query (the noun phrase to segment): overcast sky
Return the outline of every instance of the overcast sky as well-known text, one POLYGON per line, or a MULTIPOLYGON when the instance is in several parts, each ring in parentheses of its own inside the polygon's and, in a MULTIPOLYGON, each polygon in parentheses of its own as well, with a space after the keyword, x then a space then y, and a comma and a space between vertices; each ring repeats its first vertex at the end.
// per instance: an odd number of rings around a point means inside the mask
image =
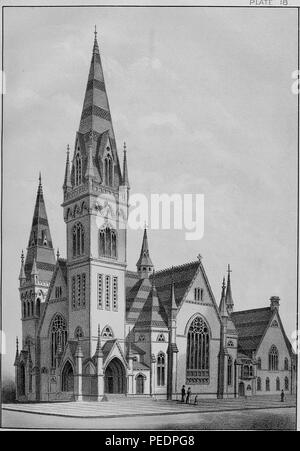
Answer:
MULTIPOLYGON (((228 263, 232 266, 232 290, 236 310, 268 306, 271 294, 281 297, 280 313, 289 337, 295 328, 296 312, 297 97, 291 93, 292 72, 297 69, 297 14, 295 10, 222 9, 72 8, 26 8, 16 10, 12 8, 5 11, 4 56, 7 90, 4 100, 4 169, 3 272, 4 327, 7 337, 6 371, 12 372, 15 349, 15 337, 21 329, 18 283, 21 250, 26 249, 32 218, 38 180, 38 172, 42 172, 45 199, 54 246, 65 256, 65 228, 61 206, 66 144, 73 146, 79 122, 92 51, 94 24, 97 24, 100 49, 116 137, 120 156, 123 140, 127 141, 129 173, 132 193, 203 193, 205 197, 205 234, 201 241, 186 241, 183 231, 149 231, 151 257, 157 269, 194 260, 200 251, 217 303, 220 297, 221 282, 228 263)), ((134 269, 141 246, 142 232, 129 231, 129 269, 134 269)))

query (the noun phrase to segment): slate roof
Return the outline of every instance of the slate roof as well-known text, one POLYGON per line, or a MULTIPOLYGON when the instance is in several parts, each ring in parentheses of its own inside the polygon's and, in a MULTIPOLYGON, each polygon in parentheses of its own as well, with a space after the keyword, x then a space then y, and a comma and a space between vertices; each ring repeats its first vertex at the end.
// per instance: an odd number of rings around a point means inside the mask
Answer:
POLYGON ((259 345, 269 323, 272 316, 273 316, 273 312, 269 306, 265 308, 261 308, 243 311, 239 311, 231 313, 231 318, 234 324, 238 334, 238 351, 247 355, 251 356, 253 351, 255 353, 259 345))
MULTIPOLYGON (((171 308, 172 296, 171 298, 172 282, 174 278, 175 301, 178 308, 186 292, 193 280, 201 264, 199 260, 178 266, 176 266, 155 272, 155 283, 156 293, 154 299, 156 303, 157 298, 162 307, 159 312, 163 317, 163 321, 166 325, 171 308)), ((152 275, 147 279, 140 279, 137 273, 132 271, 127 271, 125 280, 126 286, 126 311, 127 321, 131 323, 136 323, 144 307, 144 318, 146 315, 145 311, 150 310, 150 302, 149 297, 151 292, 152 282, 152 275), (148 301, 145 307, 146 300, 148 301)))
POLYGON ((140 370, 144 370, 149 371, 150 369, 151 368, 144 363, 140 362, 138 362, 134 361, 133 364, 133 370, 139 371, 140 370))
MULTIPOLYGON (((238 336, 238 351, 251 357, 253 351, 256 352, 274 313, 274 311, 269 307, 263 308, 234 312, 231 314, 231 318, 237 330, 238 336)), ((281 329, 288 349, 291 355, 293 355, 292 345, 286 335, 279 316, 279 318, 281 329)))
POLYGON ((55 266, 55 259, 50 230, 47 216, 42 184, 40 175, 35 205, 31 229, 29 238, 26 258, 24 267, 26 278, 30 279, 32 268, 35 260, 38 273, 38 279, 46 282, 50 282, 55 266), (46 236, 48 242, 44 245, 43 238, 44 233, 46 236))
MULTIPOLYGON (((164 308, 157 294, 157 291, 154 283, 151 283, 149 279, 143 279, 143 285, 144 289, 146 288, 149 293, 142 307, 139 315, 135 324, 137 326, 142 327, 160 327, 164 328, 168 326, 168 319, 164 308)), ((146 293, 146 291, 143 292, 146 293)))

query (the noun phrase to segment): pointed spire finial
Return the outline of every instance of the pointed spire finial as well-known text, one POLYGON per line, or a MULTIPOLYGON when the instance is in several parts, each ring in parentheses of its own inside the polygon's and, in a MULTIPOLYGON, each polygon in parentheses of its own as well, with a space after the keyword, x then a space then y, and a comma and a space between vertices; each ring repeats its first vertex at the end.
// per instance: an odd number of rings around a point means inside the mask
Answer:
POLYGON ((41 185, 42 182, 41 171, 39 171, 39 184, 41 185))
POLYGON ((96 354, 97 357, 103 357, 103 353, 101 347, 101 334, 100 323, 98 323, 98 335, 97 339, 96 354))
POLYGON ((228 264, 227 274, 228 272, 227 279, 226 298, 226 302, 227 308, 229 313, 233 313, 234 303, 232 296, 231 285, 231 279, 230 274, 232 271, 230 268, 230 264, 228 264))
POLYGON ((126 143, 124 140, 123 147, 123 175, 122 184, 128 187, 128 188, 130 187, 129 182, 128 176, 127 161, 127 148, 126 143))
POLYGON ((126 152, 127 150, 126 143, 124 140, 123 147, 123 151, 126 152))
POLYGON ((94 30, 94 34, 96 40, 97 38, 97 28, 95 23, 94 30))
POLYGON ((67 145, 67 154, 71 153, 70 152, 70 147, 68 143, 67 145))
POLYGON ((24 262, 24 252, 22 248, 21 257, 21 263, 23 266, 24 262))
POLYGON ((56 252, 57 260, 58 260, 60 256, 60 252, 58 247, 57 249, 57 254, 56 252))
POLYGON ((18 335, 16 338, 16 351, 18 355, 19 349, 19 344, 18 335))

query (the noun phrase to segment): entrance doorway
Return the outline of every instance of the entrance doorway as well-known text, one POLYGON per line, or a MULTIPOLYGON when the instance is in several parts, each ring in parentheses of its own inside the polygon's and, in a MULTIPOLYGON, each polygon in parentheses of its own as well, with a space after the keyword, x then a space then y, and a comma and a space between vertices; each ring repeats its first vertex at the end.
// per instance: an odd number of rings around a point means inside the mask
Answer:
POLYGON ((244 395, 245 397, 245 387, 243 382, 240 382, 239 387, 239 396, 243 397, 244 395))
POLYGON ((113 358, 105 370, 104 380, 105 384, 105 393, 109 393, 124 394, 126 391, 126 375, 124 366, 118 358, 113 358))
POLYGON ((139 374, 136 378, 136 394, 144 394, 144 381, 145 377, 141 374, 139 374))
POLYGON ((62 391, 65 392, 73 392, 74 390, 74 375, 72 366, 69 361, 67 361, 63 369, 62 374, 62 391))

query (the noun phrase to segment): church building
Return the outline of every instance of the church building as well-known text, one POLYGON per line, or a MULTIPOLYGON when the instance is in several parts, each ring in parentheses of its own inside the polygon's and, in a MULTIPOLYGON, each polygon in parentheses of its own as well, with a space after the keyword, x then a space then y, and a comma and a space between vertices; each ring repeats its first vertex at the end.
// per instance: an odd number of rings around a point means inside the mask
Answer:
POLYGON ((179 399, 182 386, 191 387, 192 397, 234 397, 295 391, 295 360, 293 350, 284 330, 279 313, 280 298, 272 295, 269 306, 246 311, 235 311, 231 281, 231 270, 228 265, 227 280, 223 279, 218 303, 213 293, 200 257, 181 265, 159 270, 151 258, 151 233, 145 229, 135 271, 127 270, 127 224, 130 188, 125 145, 121 163, 116 143, 96 33, 84 101, 72 157, 67 149, 62 205, 67 237, 66 258, 55 255, 46 209, 41 176, 39 180, 33 217, 26 256, 22 253, 19 280, 20 305, 22 324, 22 342, 17 343, 15 363, 16 397, 18 401, 105 400, 116 394, 130 396, 150 396, 156 398, 179 399))

